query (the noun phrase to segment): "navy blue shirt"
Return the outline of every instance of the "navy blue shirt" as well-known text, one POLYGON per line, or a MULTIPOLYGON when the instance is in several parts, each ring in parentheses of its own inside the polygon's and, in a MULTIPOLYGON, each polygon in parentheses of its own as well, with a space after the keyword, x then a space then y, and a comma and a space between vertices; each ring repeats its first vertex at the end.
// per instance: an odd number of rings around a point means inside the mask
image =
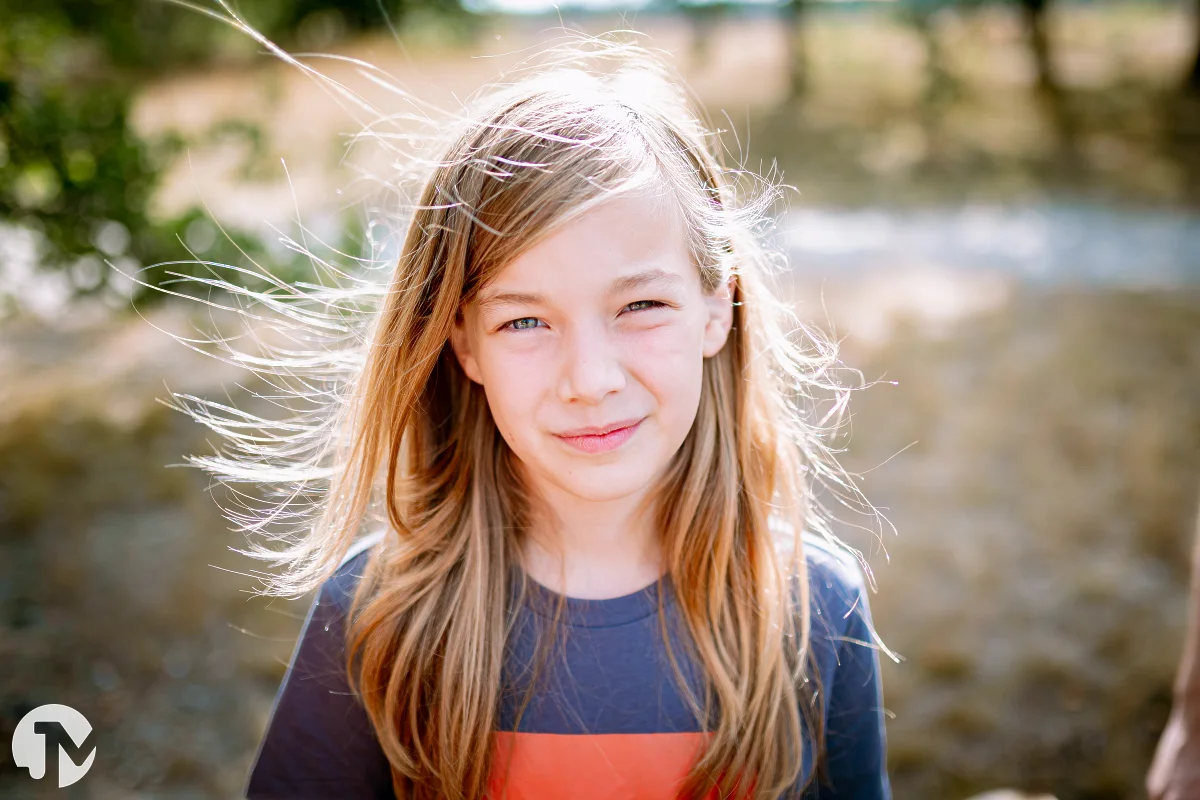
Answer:
MULTIPOLYGON (((672 798, 670 788, 689 770, 706 736, 681 693, 663 643, 658 614, 660 590, 672 637, 682 630, 669 577, 627 596, 601 600, 565 599, 563 644, 543 673, 518 725, 517 715, 534 657, 537 630, 558 595, 530 580, 529 600, 518 609, 513 632, 507 643, 499 719, 494 736, 497 766, 488 781, 498 797, 505 782, 510 800, 556 796, 591 798, 672 798)), ((383 534, 375 534, 358 542, 312 604, 273 707, 245 791, 247 798, 394 797, 389 764, 362 709, 351 693, 343 671, 344 621, 369 548, 383 534)), ((870 611, 862 573, 852 557, 807 533, 803 541, 809 573, 812 632, 810 644, 820 680, 817 706, 823 716, 829 783, 812 782, 802 796, 805 800, 890 799, 878 657, 870 632, 870 611)), ((701 673, 674 637, 672 646, 694 695, 700 698, 701 673)), ((812 774, 812 749, 806 746, 801 784, 812 774)))

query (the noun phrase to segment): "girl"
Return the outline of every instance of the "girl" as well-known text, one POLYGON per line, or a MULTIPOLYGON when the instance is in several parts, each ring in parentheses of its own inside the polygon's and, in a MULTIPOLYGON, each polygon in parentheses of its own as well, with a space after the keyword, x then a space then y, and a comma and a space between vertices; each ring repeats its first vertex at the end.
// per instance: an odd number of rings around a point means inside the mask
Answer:
MULTIPOLYGON (((812 480, 851 491, 811 415, 814 390, 833 390, 839 413, 847 392, 829 379, 837 354, 814 336, 808 350, 790 340, 786 311, 769 290, 771 255, 761 241, 771 193, 740 199, 711 138, 673 76, 645 49, 592 39, 552 48, 548 62, 478 99, 452 128, 411 212, 400 254, 385 281, 342 275, 359 288, 283 287, 293 299, 317 300, 325 311, 286 306, 290 331, 347 330, 345 346, 259 361, 273 377, 307 372, 306 397, 323 402, 310 418, 281 420, 271 438, 237 433, 248 415, 220 417, 214 404, 188 408, 198 419, 233 436, 245 455, 208 459, 204 465, 225 478, 293 482, 277 509, 246 526, 258 530, 296 507, 295 495, 328 480, 318 517, 245 552, 289 568, 270 578, 268 593, 283 595, 319 588, 275 702, 245 790, 249 798, 386 797, 425 798, 890 798, 878 664, 863 576, 812 510, 812 480)), ((283 310, 280 294, 256 295, 283 310)))

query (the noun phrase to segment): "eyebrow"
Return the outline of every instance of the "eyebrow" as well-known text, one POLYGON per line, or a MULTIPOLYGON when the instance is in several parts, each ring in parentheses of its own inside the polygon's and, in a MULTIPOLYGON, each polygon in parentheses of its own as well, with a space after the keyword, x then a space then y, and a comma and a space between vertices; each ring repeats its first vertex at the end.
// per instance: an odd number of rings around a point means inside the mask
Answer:
MULTIPOLYGON (((617 278, 610 285, 606 295, 612 295, 657 285, 667 288, 677 288, 684 282, 679 274, 660 269, 651 269, 645 271, 617 278)), ((514 292, 489 293, 477 301, 477 308, 480 313, 505 305, 531 305, 546 304, 545 298, 537 294, 514 292)))

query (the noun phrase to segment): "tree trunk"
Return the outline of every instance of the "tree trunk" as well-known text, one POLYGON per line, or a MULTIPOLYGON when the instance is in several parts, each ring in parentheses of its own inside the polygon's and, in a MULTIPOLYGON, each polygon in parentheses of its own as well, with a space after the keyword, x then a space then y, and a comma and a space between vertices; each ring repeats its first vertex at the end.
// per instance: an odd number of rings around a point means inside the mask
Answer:
POLYGON ((1057 140, 1056 147, 1057 153, 1055 167, 1070 173, 1077 173, 1083 166, 1078 146, 1079 140, 1078 122, 1054 67, 1052 45, 1047 30, 1047 16, 1050 0, 1020 0, 1029 44, 1037 75, 1035 88, 1041 104, 1053 127, 1057 140))
POLYGON ((807 0, 789 0, 784 7, 784 24, 787 41, 786 55, 789 85, 789 100, 798 100, 807 92, 809 79, 808 72, 807 56, 804 39, 804 26, 807 0))
POLYGON ((1200 0, 1195 0, 1193 15, 1194 52, 1189 72, 1185 76, 1183 87, 1184 93, 1200 96, 1200 0))
POLYGON ((1058 92, 1060 88, 1054 68, 1049 39, 1046 30, 1046 12, 1049 0, 1020 0, 1029 43, 1037 74, 1037 87, 1041 91, 1053 94, 1058 92))

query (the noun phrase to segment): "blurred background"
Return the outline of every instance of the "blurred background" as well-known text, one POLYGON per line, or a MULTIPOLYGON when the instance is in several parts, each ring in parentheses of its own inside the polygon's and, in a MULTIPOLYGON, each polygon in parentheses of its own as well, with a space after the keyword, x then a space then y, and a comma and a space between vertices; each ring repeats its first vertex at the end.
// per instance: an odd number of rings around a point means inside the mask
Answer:
MULTIPOLYGON (((673 3, 525 0, 247 0, 238 7, 250 22, 291 51, 336 53, 373 62, 422 98, 446 107, 494 77, 561 25, 593 32, 634 27, 674 58, 737 158, 792 185, 775 231, 789 261, 781 280, 801 318, 842 340, 844 362, 874 384, 856 393, 841 445, 866 494, 894 523, 878 542, 861 515, 846 514, 837 531, 867 551, 880 591, 871 597, 880 636, 904 661, 884 661, 890 768, 897 798, 965 798, 1000 786, 1087 800, 1137 797, 1166 713, 1185 620, 1188 561, 1200 491, 1200 4, 1179 2, 920 0, 673 3)), ((213 452, 213 434, 157 400, 179 391, 252 409, 259 386, 250 373, 190 350, 167 334, 190 336, 210 309, 133 281, 185 293, 177 275, 212 276, 195 259, 253 269, 252 258, 287 280, 312 279, 309 263, 286 244, 300 229, 347 254, 362 253, 367 230, 346 145, 356 120, 316 84, 215 19, 159 0, 0 0, 0 735, 6 743, 24 712, 44 703, 68 703, 93 723, 98 751, 92 771, 67 790, 39 785, 0 756, 0 796, 231 798, 239 794, 309 601, 251 599, 253 564, 227 549, 242 544, 214 500, 230 501, 183 457, 213 452)), ((387 109, 389 96, 343 60, 308 62, 387 109)))

